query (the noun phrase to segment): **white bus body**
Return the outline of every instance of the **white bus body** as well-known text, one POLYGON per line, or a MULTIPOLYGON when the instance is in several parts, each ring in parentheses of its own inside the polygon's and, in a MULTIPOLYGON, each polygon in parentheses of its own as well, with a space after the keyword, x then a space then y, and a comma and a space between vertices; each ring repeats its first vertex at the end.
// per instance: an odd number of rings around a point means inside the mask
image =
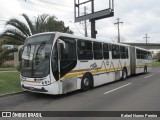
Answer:
POLYGON ((21 72, 21 85, 23 89, 28 91, 48 94, 52 94, 56 95, 59 94, 63 94, 80 89, 85 91, 92 87, 98 86, 107 83, 112 82, 116 80, 125 79, 132 74, 136 74, 140 73, 149 72, 151 65, 151 58, 147 57, 150 56, 150 52, 147 50, 127 45, 114 43, 110 43, 103 41, 93 39, 89 38, 82 38, 78 37, 68 34, 56 32, 54 33, 44 33, 35 35, 28 38, 27 39, 24 45, 22 56, 21 67, 22 65, 21 72), (146 54, 144 58, 143 54, 142 57, 137 56, 137 52, 146 54))

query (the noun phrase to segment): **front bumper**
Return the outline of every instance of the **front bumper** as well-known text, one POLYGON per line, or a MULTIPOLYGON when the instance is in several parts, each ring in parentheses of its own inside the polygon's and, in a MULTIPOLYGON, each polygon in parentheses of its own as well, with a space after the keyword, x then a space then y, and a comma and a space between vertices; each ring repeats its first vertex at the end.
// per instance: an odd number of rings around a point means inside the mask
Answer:
POLYGON ((31 84, 28 85, 27 83, 23 82, 21 82, 21 86, 24 90, 32 92, 40 93, 49 94, 56 95, 60 94, 59 86, 57 82, 51 84, 46 86, 39 86, 29 85, 31 84))

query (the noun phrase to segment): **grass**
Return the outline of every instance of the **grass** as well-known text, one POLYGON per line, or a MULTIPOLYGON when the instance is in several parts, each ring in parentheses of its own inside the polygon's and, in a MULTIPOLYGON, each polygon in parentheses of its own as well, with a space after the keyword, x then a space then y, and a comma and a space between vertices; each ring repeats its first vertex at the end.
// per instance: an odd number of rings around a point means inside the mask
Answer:
POLYGON ((10 71, 17 70, 17 68, 0 68, 0 71, 10 71))
POLYGON ((152 63, 152 67, 160 67, 160 62, 154 61, 152 63))
MULTIPOLYGON (((21 91, 22 91, 20 84, 19 76, 19 72, 0 72, 0 95, 10 93, 21 91)), ((0 71, 9 71, 16 70, 16 68, 0 68, 0 71)), ((160 62, 153 61, 152 64, 153 67, 160 67, 160 62)))
POLYGON ((21 89, 19 77, 19 72, 0 72, 0 95, 10 93, 22 91, 21 89))

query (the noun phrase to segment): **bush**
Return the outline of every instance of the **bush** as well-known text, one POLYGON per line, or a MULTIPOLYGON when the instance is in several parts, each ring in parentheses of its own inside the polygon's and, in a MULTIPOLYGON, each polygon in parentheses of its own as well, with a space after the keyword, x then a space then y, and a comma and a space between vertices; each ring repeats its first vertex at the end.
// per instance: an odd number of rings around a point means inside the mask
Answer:
POLYGON ((14 66, 14 64, 4 64, 0 67, 3 68, 13 68, 14 66))
POLYGON ((20 65, 19 65, 16 67, 19 72, 21 69, 20 65))

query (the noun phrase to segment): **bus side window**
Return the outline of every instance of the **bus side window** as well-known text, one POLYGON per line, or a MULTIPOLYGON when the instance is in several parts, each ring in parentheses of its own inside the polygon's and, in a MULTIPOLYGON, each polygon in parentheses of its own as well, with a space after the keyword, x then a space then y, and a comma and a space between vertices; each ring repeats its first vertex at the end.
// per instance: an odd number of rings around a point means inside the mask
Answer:
POLYGON ((126 51, 125 46, 120 46, 120 51, 121 59, 126 59, 126 51))
POLYGON ((76 46, 75 41, 71 40, 64 40, 65 42, 65 48, 61 47, 64 49, 61 50, 62 60, 76 60, 76 46))
POLYGON ((119 47, 118 45, 112 45, 112 58, 115 59, 119 59, 120 58, 120 54, 119 47))
POLYGON ((129 58, 128 51, 128 47, 125 47, 126 51, 126 58, 128 59, 129 58))
POLYGON ((147 59, 147 51, 144 51, 144 59, 147 59))
POLYGON ((109 45, 107 44, 103 44, 103 53, 104 59, 109 59, 109 45))
POLYGON ((94 59, 99 60, 103 58, 102 53, 102 44, 100 43, 94 42, 93 45, 94 55, 94 59))
POLYGON ((136 49, 136 53, 137 59, 141 59, 141 53, 139 49, 136 49))
POLYGON ((145 59, 145 51, 141 50, 141 59, 145 59))
POLYGON ((109 48, 109 51, 112 51, 112 44, 108 44, 109 48))
POLYGON ((147 59, 149 60, 153 59, 152 58, 151 52, 148 52, 147 55, 147 59))
POLYGON ((78 48, 78 59, 81 60, 92 60, 93 59, 92 46, 92 42, 82 40, 78 40, 78 45, 77 43, 78 47, 77 50, 78 48))

